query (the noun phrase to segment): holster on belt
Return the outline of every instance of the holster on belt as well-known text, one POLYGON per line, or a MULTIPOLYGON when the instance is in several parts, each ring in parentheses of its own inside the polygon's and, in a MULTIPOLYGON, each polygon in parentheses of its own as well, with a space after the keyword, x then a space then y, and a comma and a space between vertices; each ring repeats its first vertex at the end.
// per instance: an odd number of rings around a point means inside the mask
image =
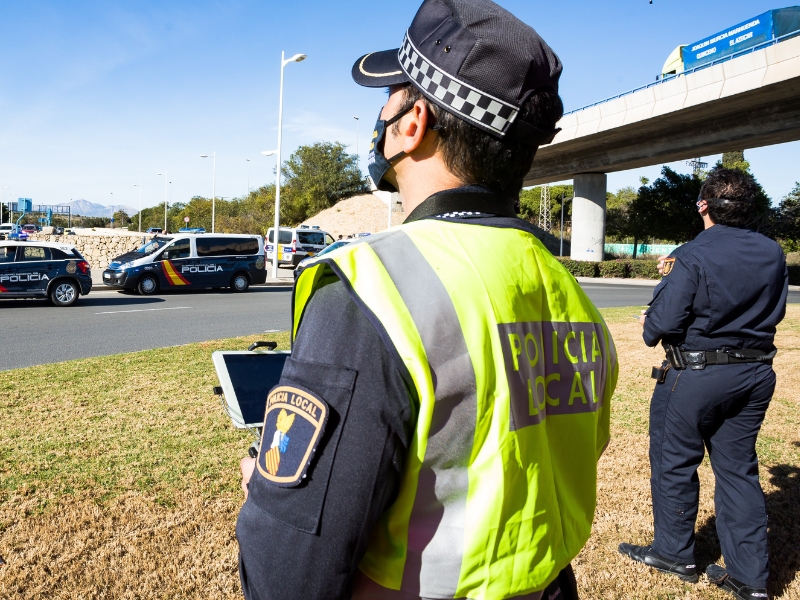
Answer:
POLYGON ((656 380, 658 384, 664 383, 668 371, 671 367, 669 361, 665 360, 660 367, 652 367, 651 378, 656 380))
POLYGON ((679 347, 668 343, 662 340, 662 346, 664 349, 666 354, 666 358, 670 365, 677 370, 683 370, 687 368, 687 365, 684 359, 684 357, 679 347))

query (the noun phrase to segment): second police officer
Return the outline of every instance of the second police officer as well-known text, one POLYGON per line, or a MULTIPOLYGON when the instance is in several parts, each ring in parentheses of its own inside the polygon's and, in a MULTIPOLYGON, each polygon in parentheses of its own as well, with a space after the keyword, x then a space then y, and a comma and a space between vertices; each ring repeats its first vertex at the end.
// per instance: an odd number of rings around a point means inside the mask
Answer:
POLYGON ((563 109, 557 92, 562 63, 535 31, 489 0, 424 0, 398 49, 368 54, 357 60, 351 74, 361 86, 389 88, 389 97, 378 118, 369 161, 369 173, 379 190, 399 190, 407 217, 401 227, 354 242, 312 262, 298 277, 293 299, 293 350, 278 386, 270 393, 259 456, 242 460, 243 486, 248 495, 237 522, 242 587, 247 598, 353 598, 388 599, 453 598, 538 600, 548 587, 548 597, 572 598, 578 595, 570 564, 589 537, 596 501, 597 462, 608 441, 610 404, 618 369, 613 342, 601 317, 576 282, 536 238, 534 228, 516 217, 515 205, 538 146, 551 142, 563 109))
POLYGON ((756 439, 777 382, 772 366, 776 327, 784 316, 788 291, 788 274, 784 255, 777 243, 747 228, 753 221, 757 186, 750 174, 718 167, 709 174, 701 189, 697 209, 706 229, 694 240, 676 249, 663 264, 663 277, 642 320, 644 341, 651 347, 662 341, 669 360, 653 373, 657 380, 650 407, 650 462, 655 540, 648 547, 622 543, 618 549, 637 561, 690 582, 699 581, 694 555, 695 527, 699 496, 698 468, 707 449, 715 478, 716 527, 726 567, 711 564, 705 571, 710 580, 742 600, 767 598, 768 559, 765 499, 759 481, 756 439))

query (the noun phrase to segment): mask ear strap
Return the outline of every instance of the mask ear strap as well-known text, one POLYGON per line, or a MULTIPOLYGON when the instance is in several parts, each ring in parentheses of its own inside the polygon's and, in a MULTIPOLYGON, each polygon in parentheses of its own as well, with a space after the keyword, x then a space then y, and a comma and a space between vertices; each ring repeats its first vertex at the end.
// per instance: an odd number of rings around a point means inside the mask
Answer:
POLYGON ((402 151, 387 159, 387 161, 390 165, 397 160, 406 154, 406 151, 402 151))

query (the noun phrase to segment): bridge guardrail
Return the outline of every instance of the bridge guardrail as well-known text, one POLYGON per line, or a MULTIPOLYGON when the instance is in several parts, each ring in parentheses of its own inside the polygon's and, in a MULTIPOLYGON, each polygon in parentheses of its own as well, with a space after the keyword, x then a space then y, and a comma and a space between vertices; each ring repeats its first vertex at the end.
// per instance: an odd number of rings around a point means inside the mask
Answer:
POLYGON ((745 49, 727 56, 676 74, 666 76, 656 81, 646 85, 641 86, 614 96, 584 106, 564 113, 564 116, 572 114, 637 92, 646 89, 663 84, 676 78, 688 75, 696 72, 734 59, 742 55, 751 53, 769 46, 776 44, 793 37, 800 36, 800 30, 796 30, 782 36, 768 40, 750 48, 745 49))

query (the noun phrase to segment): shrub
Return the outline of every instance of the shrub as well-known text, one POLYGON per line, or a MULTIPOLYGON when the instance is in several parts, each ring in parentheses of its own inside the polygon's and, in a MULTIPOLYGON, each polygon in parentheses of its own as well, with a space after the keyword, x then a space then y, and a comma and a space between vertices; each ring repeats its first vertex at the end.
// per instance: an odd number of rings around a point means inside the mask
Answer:
POLYGON ((630 267, 630 261, 624 260, 610 260, 599 263, 599 273, 600 277, 609 278, 624 278, 629 277, 630 267))
POLYGON ((633 260, 630 264, 630 272, 629 276, 632 278, 658 279, 662 278, 657 269, 658 261, 656 260, 633 260))
POLYGON ((560 258, 558 259, 571 274, 577 277, 597 277, 598 270, 597 263, 592 262, 578 261, 566 258, 560 258))

